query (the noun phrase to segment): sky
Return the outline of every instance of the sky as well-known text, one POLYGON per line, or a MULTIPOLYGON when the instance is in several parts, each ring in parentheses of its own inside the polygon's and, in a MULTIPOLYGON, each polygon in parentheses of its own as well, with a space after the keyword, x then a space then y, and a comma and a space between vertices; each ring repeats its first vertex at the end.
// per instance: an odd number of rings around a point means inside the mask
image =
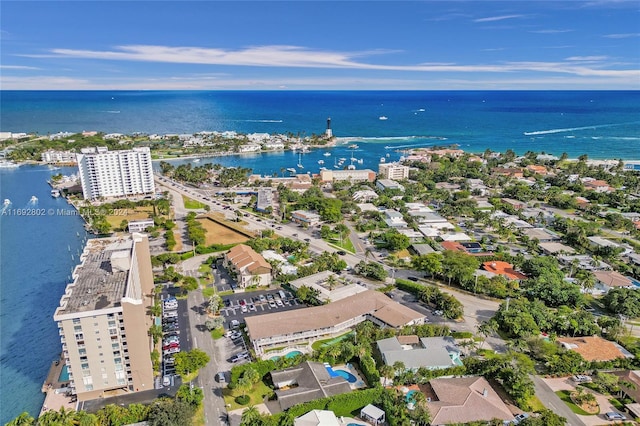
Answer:
POLYGON ((424 90, 640 90, 640 1, 613 0, 443 1, 78 1, 1 1, 0 6, 0 89, 6 90, 424 90))

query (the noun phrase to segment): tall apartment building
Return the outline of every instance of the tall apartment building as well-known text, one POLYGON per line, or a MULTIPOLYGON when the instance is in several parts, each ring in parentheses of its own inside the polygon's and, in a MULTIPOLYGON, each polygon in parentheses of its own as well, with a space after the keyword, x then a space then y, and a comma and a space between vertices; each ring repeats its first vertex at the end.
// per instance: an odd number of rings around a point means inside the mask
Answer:
POLYGON ((398 163, 380 163, 379 166, 378 178, 380 179, 399 180, 408 179, 409 175, 409 167, 402 165, 398 163))
POLYGON ((61 340, 64 361, 68 369, 71 389, 80 401, 140 391, 154 389, 154 376, 151 358, 153 343, 147 332, 154 320, 147 312, 154 302, 153 293, 154 286, 148 239, 144 235, 136 233, 122 237, 89 240, 80 258, 82 262, 73 271, 73 282, 68 284, 53 317, 57 323, 61 340))
POLYGON ((83 193, 85 199, 93 199, 155 193, 155 188, 150 150, 147 146, 129 150, 109 151, 107 147, 83 148, 81 153, 77 155, 77 160, 83 193))

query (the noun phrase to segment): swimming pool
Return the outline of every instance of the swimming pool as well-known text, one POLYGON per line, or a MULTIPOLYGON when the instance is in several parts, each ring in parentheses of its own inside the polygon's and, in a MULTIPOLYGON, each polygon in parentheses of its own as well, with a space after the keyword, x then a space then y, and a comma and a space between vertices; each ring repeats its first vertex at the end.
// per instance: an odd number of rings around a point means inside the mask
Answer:
POLYGON ((63 365, 58 380, 59 383, 68 382, 69 380, 69 376, 68 367, 67 365, 63 365))
POLYGON ((302 352, 298 351, 292 351, 285 355, 285 358, 293 358, 299 355, 302 355, 302 352))
POLYGON ((414 390, 410 390, 406 395, 406 397, 405 398, 407 403, 415 403, 415 398, 413 395, 419 391, 414 390))
POLYGON ((330 365, 326 364, 325 363, 325 367, 331 378, 332 377, 342 377, 346 379, 349 383, 356 383, 357 379, 354 375, 347 371, 339 369, 334 370, 330 365))

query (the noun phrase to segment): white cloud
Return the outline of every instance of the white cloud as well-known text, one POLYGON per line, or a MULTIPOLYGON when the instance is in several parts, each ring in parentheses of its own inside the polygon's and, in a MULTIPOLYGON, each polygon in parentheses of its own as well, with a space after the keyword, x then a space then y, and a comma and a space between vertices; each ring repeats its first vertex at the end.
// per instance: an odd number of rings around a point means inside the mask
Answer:
POLYGON ((623 33, 621 34, 611 34, 605 35, 602 37, 613 39, 622 39, 627 38, 640 37, 640 33, 623 33))
POLYGON ((514 15, 503 15, 474 19, 473 22, 483 23, 481 22, 492 22, 505 20, 510 19, 522 18, 526 15, 516 14, 512 14, 514 15))
POLYGON ((15 70, 40 70, 41 68, 29 66, 13 65, 0 65, 0 69, 15 70))
POLYGON ((608 59, 608 57, 606 56, 571 56, 573 57, 569 57, 565 58, 565 60, 570 61, 588 61, 586 62, 603 61, 608 59))
POLYGON ((574 31, 575 30, 567 29, 562 29, 564 30, 556 29, 548 29, 544 30, 534 30, 528 31, 532 33, 543 34, 553 34, 566 33, 574 31))

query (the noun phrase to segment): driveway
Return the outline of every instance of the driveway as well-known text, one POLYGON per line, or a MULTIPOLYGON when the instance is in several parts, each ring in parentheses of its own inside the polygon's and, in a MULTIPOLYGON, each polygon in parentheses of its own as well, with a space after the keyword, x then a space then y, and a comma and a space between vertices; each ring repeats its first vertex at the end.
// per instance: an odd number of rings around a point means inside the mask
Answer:
MULTIPOLYGON (((596 426, 620 423, 613 421, 607 421, 604 415, 608 412, 614 412, 621 413, 609 401, 607 397, 601 394, 597 393, 585 388, 586 391, 594 394, 600 407, 600 415, 578 415, 571 412, 580 423, 589 426, 596 426)), ((572 391, 576 390, 576 383, 572 381, 570 377, 562 378, 535 378, 542 382, 554 393, 561 390, 572 391)), ((567 415, 559 413, 562 410, 556 410, 557 405, 551 401, 552 406, 547 404, 538 393, 538 384, 536 381, 536 394, 548 408, 553 410, 557 413, 567 418, 567 415)), ((562 406, 570 410, 566 404, 560 400, 562 406)))

